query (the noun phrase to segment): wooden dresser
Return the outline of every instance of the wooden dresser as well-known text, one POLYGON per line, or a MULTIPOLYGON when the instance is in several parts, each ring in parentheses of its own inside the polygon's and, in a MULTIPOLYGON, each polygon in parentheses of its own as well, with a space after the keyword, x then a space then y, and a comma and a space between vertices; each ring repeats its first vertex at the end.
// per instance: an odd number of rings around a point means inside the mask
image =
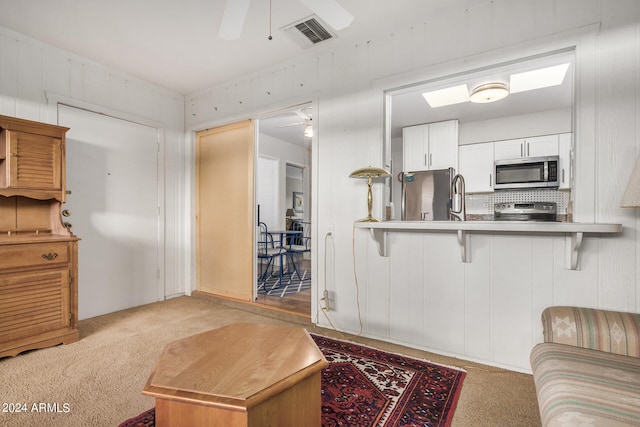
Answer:
POLYGON ((66 198, 65 171, 65 135, 69 128, 0 116, 0 357, 14 356, 26 350, 76 342, 79 338, 77 323, 77 278, 78 264, 77 257, 78 239, 70 230, 70 225, 62 220, 62 205, 66 198))

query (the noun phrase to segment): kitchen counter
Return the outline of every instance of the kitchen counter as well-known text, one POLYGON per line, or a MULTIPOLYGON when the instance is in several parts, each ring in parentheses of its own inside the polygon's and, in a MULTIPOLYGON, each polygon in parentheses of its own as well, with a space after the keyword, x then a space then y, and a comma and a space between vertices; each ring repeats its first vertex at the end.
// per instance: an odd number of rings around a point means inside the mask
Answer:
POLYGON ((622 224, 590 223, 562 222, 530 221, 384 221, 380 222, 355 222, 355 228, 369 229, 378 246, 380 256, 389 256, 388 245, 388 232, 456 232, 461 251, 460 256, 462 262, 469 262, 468 250, 469 244, 469 233, 506 233, 541 234, 564 234, 567 241, 567 268, 575 270, 578 264, 578 257, 584 233, 595 234, 614 234, 622 232, 622 224))

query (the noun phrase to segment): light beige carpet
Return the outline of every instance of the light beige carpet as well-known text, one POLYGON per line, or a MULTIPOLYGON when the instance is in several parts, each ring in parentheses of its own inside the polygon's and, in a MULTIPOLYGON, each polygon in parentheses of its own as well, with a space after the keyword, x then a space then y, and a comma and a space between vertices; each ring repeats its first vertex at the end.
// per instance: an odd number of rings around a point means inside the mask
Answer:
POLYGON ((465 369, 467 373, 452 426, 493 427, 540 426, 533 381, 531 376, 490 367, 372 340, 351 337, 332 331, 315 328, 300 318, 224 300, 190 297, 180 297, 175 299, 80 321, 80 341, 73 344, 28 352, 13 358, 0 358, 0 426, 113 426, 154 406, 154 400, 140 393, 164 345, 177 339, 239 321, 278 324, 298 323, 312 332, 355 341, 379 348, 465 369))

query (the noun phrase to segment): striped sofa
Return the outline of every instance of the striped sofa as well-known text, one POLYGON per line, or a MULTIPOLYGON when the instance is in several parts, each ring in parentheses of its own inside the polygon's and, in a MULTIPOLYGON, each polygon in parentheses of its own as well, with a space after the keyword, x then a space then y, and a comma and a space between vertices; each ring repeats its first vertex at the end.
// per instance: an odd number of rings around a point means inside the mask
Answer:
POLYGON ((542 314, 544 342, 535 346, 531 353, 531 363, 543 427, 568 427, 572 426, 595 427, 640 426, 640 314, 626 313, 584 308, 562 306, 546 308, 542 314))

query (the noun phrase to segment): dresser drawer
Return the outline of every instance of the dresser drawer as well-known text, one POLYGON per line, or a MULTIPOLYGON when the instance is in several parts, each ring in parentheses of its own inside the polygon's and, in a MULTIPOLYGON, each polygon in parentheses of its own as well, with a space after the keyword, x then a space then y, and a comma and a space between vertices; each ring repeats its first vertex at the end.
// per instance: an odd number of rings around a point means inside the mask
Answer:
POLYGON ((12 269, 24 267, 33 267, 64 264, 69 263, 69 244, 66 242, 52 242, 50 243, 18 244, 14 245, 6 245, 0 246, 0 270, 12 269))

